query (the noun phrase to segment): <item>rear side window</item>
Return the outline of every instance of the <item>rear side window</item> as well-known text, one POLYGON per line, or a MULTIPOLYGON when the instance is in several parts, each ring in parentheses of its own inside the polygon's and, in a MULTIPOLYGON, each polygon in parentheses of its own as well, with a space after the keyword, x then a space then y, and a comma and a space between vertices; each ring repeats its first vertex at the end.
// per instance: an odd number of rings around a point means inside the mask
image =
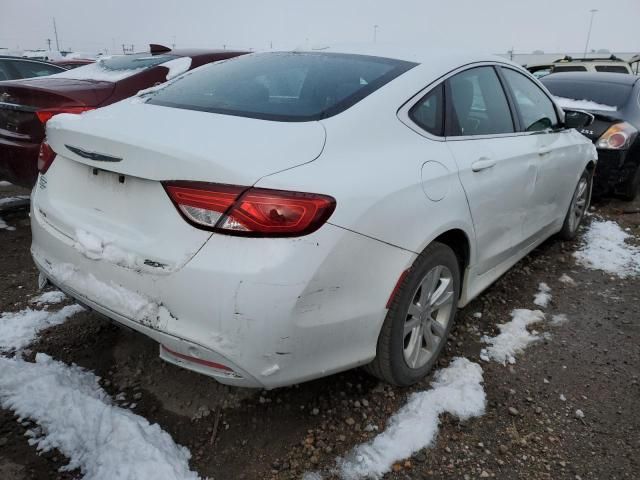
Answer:
POLYGON ((623 108, 628 102, 632 91, 633 85, 605 82, 594 80, 584 80, 564 79, 551 75, 541 80, 544 85, 554 96, 569 99, 582 101, 585 100, 600 105, 613 107, 619 110, 623 108))
POLYGON ((408 116, 419 126, 433 135, 440 136, 444 135, 444 86, 441 84, 429 93, 415 105, 411 109, 408 116))
POLYGON ((626 74, 631 73, 629 69, 624 66, 620 65, 597 65, 596 67, 595 65, 595 70, 599 72, 622 73, 626 74))
POLYGON ((575 65, 573 66, 553 66, 552 72, 553 71, 554 73, 561 72, 570 72, 587 71, 587 68, 584 66, 579 66, 575 65))
POLYGON ((449 79, 447 90, 449 107, 447 113, 447 136, 485 135, 511 133, 515 131, 510 109, 503 88, 493 67, 477 67, 459 73, 449 79))
POLYGON ((63 68, 38 62, 26 61, 11 61, 12 64, 22 78, 28 78, 45 76, 59 73, 64 71, 63 68))
POLYGON ((511 90, 522 121, 522 129, 525 131, 539 131, 557 127, 558 123, 558 118, 553 103, 545 93, 533 82, 523 75, 513 70, 506 68, 502 68, 501 70, 511 90))
POLYGON ((288 52, 247 55, 200 68, 153 93, 148 103, 171 107, 278 121, 310 121, 329 117, 345 110, 390 81, 413 67, 414 63, 378 57, 320 52, 304 53, 288 52))

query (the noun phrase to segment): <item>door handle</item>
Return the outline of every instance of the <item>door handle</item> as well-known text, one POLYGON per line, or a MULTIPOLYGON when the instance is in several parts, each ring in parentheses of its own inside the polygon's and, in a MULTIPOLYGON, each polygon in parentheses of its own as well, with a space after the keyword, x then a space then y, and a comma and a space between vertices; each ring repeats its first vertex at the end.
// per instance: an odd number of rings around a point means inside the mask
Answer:
POLYGON ((471 164, 471 167, 472 171, 477 172, 491 168, 495 166, 496 165, 496 161, 485 157, 482 157, 476 161, 471 164))
POLYGON ((541 156, 549 154, 551 152, 551 148, 547 147, 543 147, 538 150, 538 154, 541 156))

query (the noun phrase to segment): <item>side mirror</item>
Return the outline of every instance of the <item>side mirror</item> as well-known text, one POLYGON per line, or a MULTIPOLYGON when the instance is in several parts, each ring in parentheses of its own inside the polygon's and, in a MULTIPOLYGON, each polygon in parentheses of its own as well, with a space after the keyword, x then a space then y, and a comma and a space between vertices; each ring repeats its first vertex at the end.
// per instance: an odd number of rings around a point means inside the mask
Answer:
POLYGON ((571 128, 580 129, 591 125, 594 122, 595 116, 587 112, 580 110, 574 110, 564 109, 565 116, 564 125, 567 128, 571 128))

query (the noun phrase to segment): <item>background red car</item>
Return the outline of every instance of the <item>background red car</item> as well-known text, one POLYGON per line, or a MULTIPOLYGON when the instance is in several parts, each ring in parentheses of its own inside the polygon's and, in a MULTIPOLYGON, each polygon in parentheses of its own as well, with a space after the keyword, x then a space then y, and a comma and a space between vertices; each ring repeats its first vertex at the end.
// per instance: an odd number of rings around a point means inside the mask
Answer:
POLYGON ((249 52, 222 50, 175 50, 152 44, 150 53, 115 56, 101 59, 95 63, 47 77, 0 82, 0 180, 7 180, 14 184, 30 188, 34 185, 38 174, 37 163, 40 146, 45 134, 45 124, 54 115, 60 113, 76 113, 108 105, 134 95, 139 91, 164 82, 187 69, 192 69, 205 64, 238 56, 249 52), (173 61, 188 56, 192 61, 173 61))

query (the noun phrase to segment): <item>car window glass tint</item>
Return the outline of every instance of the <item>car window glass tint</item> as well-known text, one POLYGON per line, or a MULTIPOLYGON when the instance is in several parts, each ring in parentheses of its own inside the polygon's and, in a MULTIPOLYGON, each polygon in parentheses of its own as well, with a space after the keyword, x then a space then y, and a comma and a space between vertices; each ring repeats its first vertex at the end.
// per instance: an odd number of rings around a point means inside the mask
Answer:
POLYGON ((510 87, 515 101, 518 107, 522 122, 522 127, 524 131, 538 131, 557 127, 558 121, 556 112, 553 103, 543 91, 529 79, 523 75, 511 69, 503 68, 502 71, 506 80, 510 87))
POLYGON ((50 75, 62 72, 64 69, 54 66, 48 65, 43 63, 27 61, 14 61, 12 63, 14 67, 22 77, 26 78, 50 75))
POLYGON ((9 63, 10 62, 0 60, 0 81, 13 79, 14 75, 11 70, 9 63))
POLYGON ((418 125, 428 132, 434 135, 439 136, 443 135, 443 118, 443 107, 444 103, 443 98, 443 84, 431 91, 412 108, 409 113, 410 118, 418 125))
POLYGON ((599 66, 595 66, 595 70, 599 72, 622 73, 630 73, 628 69, 624 66, 620 65, 597 65, 599 66))
POLYGON ((149 103, 171 107, 279 121, 306 121, 327 118, 348 108, 416 64, 387 58, 331 53, 305 53, 279 52, 256 54, 239 57, 200 68, 152 94, 149 103))
POLYGON ((583 71, 587 71, 587 68, 584 66, 554 66, 553 68, 553 72, 572 72, 583 71))
POLYGON ((513 121, 507 100, 497 75, 492 67, 478 67, 459 73, 448 80, 451 115, 447 115, 447 128, 449 136, 484 135, 510 133, 514 132, 513 121))

